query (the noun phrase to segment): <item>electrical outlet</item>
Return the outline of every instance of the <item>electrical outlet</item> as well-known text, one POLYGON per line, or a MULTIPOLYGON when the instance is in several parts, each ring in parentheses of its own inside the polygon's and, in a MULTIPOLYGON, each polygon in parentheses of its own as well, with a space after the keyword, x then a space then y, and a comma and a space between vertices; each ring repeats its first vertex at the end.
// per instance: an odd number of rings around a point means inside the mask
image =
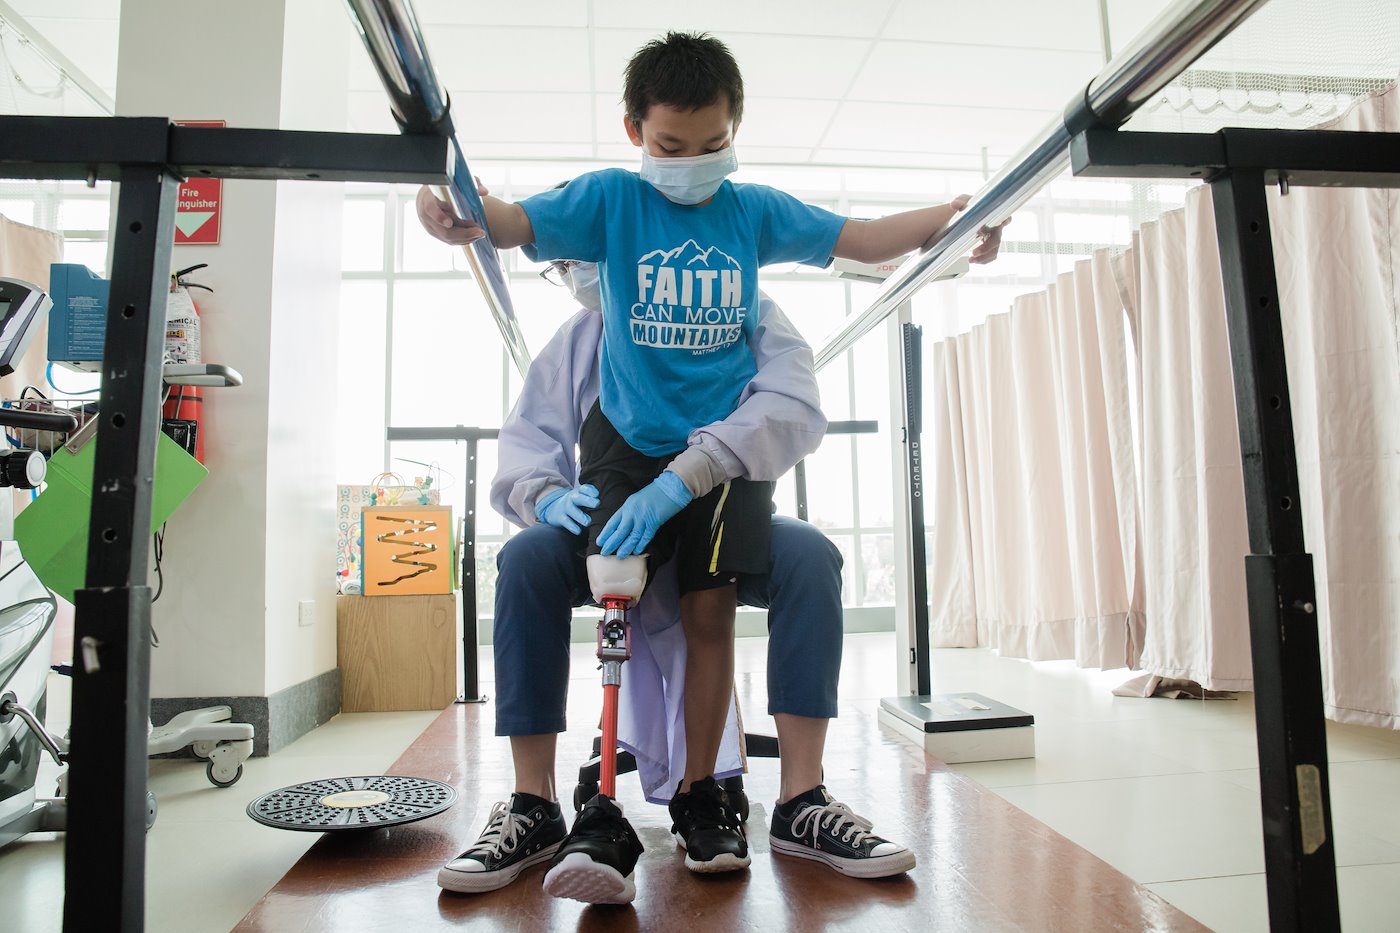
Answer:
POLYGON ((315 621, 315 600, 301 600, 298 605, 298 620, 299 626, 308 627, 314 625, 315 621))

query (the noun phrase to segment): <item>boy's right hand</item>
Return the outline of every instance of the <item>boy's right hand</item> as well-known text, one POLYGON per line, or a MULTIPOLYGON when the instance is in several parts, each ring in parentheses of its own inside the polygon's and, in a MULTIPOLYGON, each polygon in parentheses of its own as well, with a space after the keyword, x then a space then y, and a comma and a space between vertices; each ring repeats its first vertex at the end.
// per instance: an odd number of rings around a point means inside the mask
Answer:
MULTIPOLYGON (((416 198, 416 210, 421 224, 428 233, 436 239, 452 245, 465 246, 485 236, 485 232, 481 226, 473 222, 456 217, 450 205, 436 197, 428 186, 422 186, 416 198)), ((477 181, 479 194, 485 195, 488 191, 477 181)))

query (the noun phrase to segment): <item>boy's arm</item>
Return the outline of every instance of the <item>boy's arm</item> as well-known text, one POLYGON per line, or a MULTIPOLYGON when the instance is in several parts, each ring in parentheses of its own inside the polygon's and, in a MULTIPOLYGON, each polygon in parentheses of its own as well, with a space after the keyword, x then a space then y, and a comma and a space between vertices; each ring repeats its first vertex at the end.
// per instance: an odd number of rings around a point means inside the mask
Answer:
MULTIPOLYGON (((947 204, 898 213, 871 220, 848 219, 837 238, 833 251, 833 256, 869 263, 885 262, 919 249, 927 248, 959 212, 966 207, 970 199, 967 195, 960 195, 947 204)), ((970 259, 974 264, 993 261, 999 248, 1003 223, 995 227, 983 227, 970 259)))
MULTIPOLYGON (((483 229, 476 222, 456 217, 450 205, 436 197, 428 186, 423 186, 416 197, 416 207, 420 222, 428 233, 435 238, 453 245, 466 245, 485 235, 483 229)), ((528 216, 521 206, 488 195, 483 187, 479 187, 487 221, 498 249, 506 249, 532 244, 535 238, 533 228, 528 216)))

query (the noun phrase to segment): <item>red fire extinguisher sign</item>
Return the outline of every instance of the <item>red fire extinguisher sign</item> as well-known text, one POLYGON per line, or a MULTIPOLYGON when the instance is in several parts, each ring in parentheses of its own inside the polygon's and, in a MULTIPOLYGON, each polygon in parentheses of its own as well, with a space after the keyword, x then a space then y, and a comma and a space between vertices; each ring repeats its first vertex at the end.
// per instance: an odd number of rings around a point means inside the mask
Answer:
MULTIPOLYGON (((175 217, 176 230, 174 240, 175 245, 218 245, 220 238, 222 199, 222 178, 190 178, 180 184, 175 217)), ((225 127, 227 122, 222 120, 185 120, 174 121, 177 125, 196 127, 225 127)))

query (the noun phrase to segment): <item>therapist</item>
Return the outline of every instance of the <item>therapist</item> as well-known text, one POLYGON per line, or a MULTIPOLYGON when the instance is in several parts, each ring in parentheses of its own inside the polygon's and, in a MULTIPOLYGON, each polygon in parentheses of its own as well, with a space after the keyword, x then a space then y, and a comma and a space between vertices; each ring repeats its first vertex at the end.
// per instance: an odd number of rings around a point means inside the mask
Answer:
MULTIPOLYGON (((478 842, 441 870, 438 883, 451 890, 473 892, 503 888, 527 867, 551 859, 568 830, 557 800, 555 770, 556 735, 564 730, 572 608, 591 602, 580 534, 594 499, 577 481, 576 445, 581 424, 598 395, 598 351, 602 330, 596 266, 562 262, 546 272, 567 285, 584 309, 567 322, 532 364, 515 407, 499 433, 499 468, 491 489, 492 506, 525 530, 511 537, 499 554, 493 644, 496 672, 497 734, 510 737, 515 775, 514 795, 496 805, 478 842)), ((841 553, 813 526, 793 518, 773 516, 770 573, 743 580, 738 587, 741 604, 768 608, 770 636, 768 674, 769 711, 777 725, 782 785, 770 832, 774 852, 815 859, 849 875, 876 877, 908 871, 915 863, 911 851, 874 835, 869 823, 829 797, 822 783, 822 760, 828 721, 835 716, 842 642, 841 553)), ((775 480, 818 447, 825 429, 809 347, 770 298, 761 295, 759 322, 751 342, 758 370, 729 418, 693 432, 688 449, 721 479, 775 480)), ((628 877, 641 847, 620 840, 591 857, 628 877)), ((456 231, 423 217, 430 232, 448 242, 456 231)))

